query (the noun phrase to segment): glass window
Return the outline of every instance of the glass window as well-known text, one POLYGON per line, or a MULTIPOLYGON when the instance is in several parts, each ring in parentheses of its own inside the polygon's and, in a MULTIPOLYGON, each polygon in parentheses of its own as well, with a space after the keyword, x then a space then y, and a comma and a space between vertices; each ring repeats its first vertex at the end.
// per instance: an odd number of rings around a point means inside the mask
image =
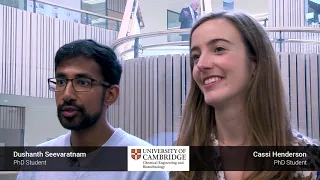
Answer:
POLYGON ((307 9, 306 20, 308 25, 311 25, 320 24, 320 0, 307 0, 307 9))
MULTIPOLYGON (((172 10, 167 10, 167 29, 180 29, 179 15, 181 15, 177 12, 171 11, 172 10)), ((168 35, 168 42, 179 41, 181 41, 181 37, 177 34, 170 34, 172 35, 168 35)))
POLYGON ((25 9, 24 5, 24 3, 25 5, 24 0, 0 0, 0 4, 3 5, 12 7, 20 9, 25 9))
MULTIPOLYGON (((39 14, 43 14, 43 15, 52 17, 64 20, 76 22, 78 23, 80 21, 81 17, 80 13, 67 9, 59 7, 40 2, 35 2, 32 0, 28 0, 26 10, 30 12, 34 12, 39 14)), ((65 6, 63 5, 59 4, 62 6, 65 6)))
POLYGON ((233 10, 234 8, 234 0, 223 0, 223 9, 226 10, 233 10))
MULTIPOLYGON (((82 0, 81 5, 81 9, 87 11, 102 15, 107 15, 107 4, 106 0, 82 0)), ((93 25, 98 27, 107 28, 107 20, 103 18, 95 16, 89 15, 82 15, 82 23, 87 24, 93 25)))
POLYGON ((178 28, 180 27, 179 17, 179 13, 178 12, 170 11, 172 10, 167 10, 167 29, 178 28))

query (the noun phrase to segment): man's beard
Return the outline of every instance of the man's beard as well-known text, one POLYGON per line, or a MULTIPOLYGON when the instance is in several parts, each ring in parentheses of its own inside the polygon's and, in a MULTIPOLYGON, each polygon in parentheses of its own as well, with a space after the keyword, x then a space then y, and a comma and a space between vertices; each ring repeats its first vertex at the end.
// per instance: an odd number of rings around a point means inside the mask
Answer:
POLYGON ((87 113, 84 107, 83 106, 75 105, 77 104, 73 101, 69 101, 71 102, 64 102, 64 104, 57 107, 57 114, 60 122, 62 126, 66 129, 75 131, 79 131, 87 129, 97 123, 97 122, 100 118, 102 114, 103 107, 101 104, 100 109, 97 113, 91 114, 87 113), (77 108, 78 108, 78 114, 77 116, 68 118, 69 117, 63 117, 62 112, 64 111, 60 110, 65 106, 73 106, 77 108), (76 121, 78 122, 73 122, 76 121))

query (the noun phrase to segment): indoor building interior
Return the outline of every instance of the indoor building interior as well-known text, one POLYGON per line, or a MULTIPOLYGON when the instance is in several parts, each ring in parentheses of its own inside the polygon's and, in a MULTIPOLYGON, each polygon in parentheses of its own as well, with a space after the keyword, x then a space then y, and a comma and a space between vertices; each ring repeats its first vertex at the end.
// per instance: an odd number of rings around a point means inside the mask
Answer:
MULTIPOLYGON (((92 39, 104 45, 111 47, 116 53, 123 67, 123 72, 120 83, 120 95, 115 104, 109 107, 107 114, 108 120, 114 127, 120 127, 127 132, 140 138, 155 146, 171 146, 177 140, 183 108, 190 85, 189 58, 189 40, 183 39, 183 35, 188 35, 190 28, 181 28, 179 18, 182 9, 190 6, 190 0, 67 0, 0 0, 0 142, 0 146, 34 146, 59 136, 67 132, 59 123, 54 95, 48 88, 47 79, 54 76, 54 56, 59 47, 67 43, 80 39, 92 39)), ((200 17, 214 11, 224 10, 244 12, 257 20, 267 32, 277 56, 286 95, 286 100, 292 125, 304 134, 311 138, 319 141, 320 131, 320 0, 199 0, 199 6, 196 11, 200 17)), ((0 179, 15 179, 16 172, 0 172, 0 179)))

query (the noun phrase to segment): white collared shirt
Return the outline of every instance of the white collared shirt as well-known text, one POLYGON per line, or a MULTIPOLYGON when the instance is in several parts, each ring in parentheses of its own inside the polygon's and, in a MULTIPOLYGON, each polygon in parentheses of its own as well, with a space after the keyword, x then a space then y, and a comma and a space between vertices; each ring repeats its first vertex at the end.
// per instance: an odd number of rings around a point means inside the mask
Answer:
POLYGON ((194 11, 190 6, 189 9, 190 10, 193 21, 193 24, 196 20, 196 19, 194 11))

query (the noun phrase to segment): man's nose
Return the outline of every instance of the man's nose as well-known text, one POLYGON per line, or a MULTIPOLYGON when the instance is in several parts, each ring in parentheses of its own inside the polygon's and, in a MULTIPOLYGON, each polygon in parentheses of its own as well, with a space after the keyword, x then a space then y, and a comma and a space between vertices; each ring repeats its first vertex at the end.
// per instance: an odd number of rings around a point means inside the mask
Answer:
POLYGON ((75 91, 73 86, 72 81, 68 81, 66 85, 66 87, 64 91, 63 92, 63 100, 66 101, 76 100, 76 91, 75 91))

